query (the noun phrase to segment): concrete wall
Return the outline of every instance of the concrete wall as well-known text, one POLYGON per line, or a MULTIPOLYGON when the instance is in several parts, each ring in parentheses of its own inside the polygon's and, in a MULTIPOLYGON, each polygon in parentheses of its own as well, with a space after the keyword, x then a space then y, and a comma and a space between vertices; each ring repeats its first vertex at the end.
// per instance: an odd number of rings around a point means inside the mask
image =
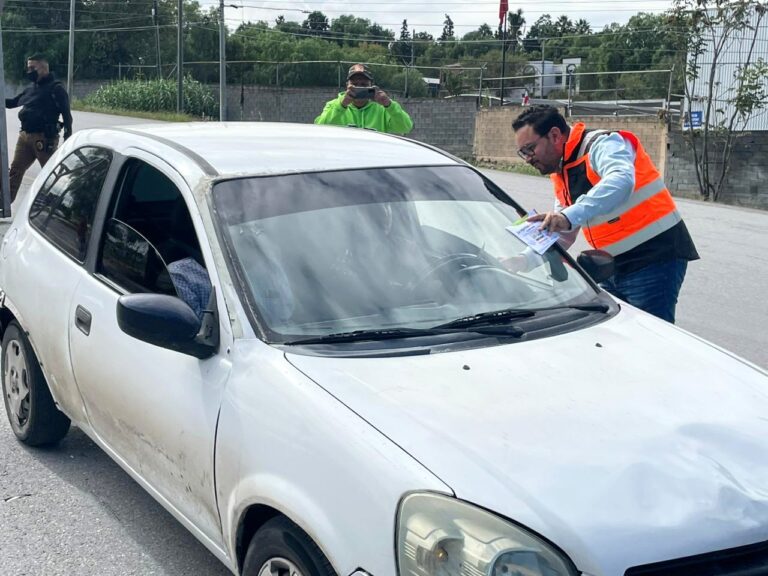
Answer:
MULTIPOLYGON (((717 202, 768 210, 768 162, 768 131, 747 132, 735 141, 730 166, 723 191, 717 202)), ((677 129, 669 134, 668 160, 666 176, 667 184, 673 194, 693 198, 701 198, 696 177, 693 154, 684 134, 677 129)), ((718 164, 713 163, 709 170, 718 170, 718 164)))
MULTIPOLYGON (((229 85, 227 93, 227 119, 234 121, 252 121, 310 123, 321 113, 326 102, 338 95, 336 88, 280 88, 264 86, 241 86, 229 85)), ((414 123, 414 129, 409 137, 441 148, 462 158, 472 158, 475 129, 475 118, 476 106, 474 100, 466 101, 419 98, 398 101, 410 115, 414 123)), ((99 89, 106 82, 96 81, 79 81, 74 84, 74 97, 82 98, 99 89)), ((19 92, 24 86, 6 85, 6 96, 12 96, 19 92)), ((209 86, 217 99, 219 94, 217 86, 209 86)))
MULTIPOLYGON (((334 89, 302 88, 277 88, 249 86, 242 88, 230 87, 228 93, 228 120, 312 123, 321 112, 326 102, 337 96, 338 92, 334 89)), ((476 106, 474 101, 462 101, 421 98, 417 99, 398 100, 414 121, 414 129, 409 137, 434 145, 461 157, 472 156, 476 106)))
MULTIPOLYGON (((521 106, 511 105, 500 108, 483 109, 478 112, 476 121, 474 155, 478 160, 493 163, 524 163, 517 155, 517 149, 511 125, 515 118, 525 109, 521 106)), ((589 116, 578 117, 574 116, 570 122, 584 122, 588 127, 612 130, 628 130, 637 135, 661 172, 664 173, 666 161, 666 126, 664 122, 654 117, 633 117, 589 116)))
MULTIPOLYGON (((109 83, 108 81, 78 81, 74 83, 74 97, 80 99, 97 90, 103 85, 109 83)), ((5 87, 6 97, 12 97, 18 94, 29 85, 27 84, 20 84, 6 83, 5 87)), ((62 82, 66 86, 67 77, 56 75, 56 79, 62 82)))

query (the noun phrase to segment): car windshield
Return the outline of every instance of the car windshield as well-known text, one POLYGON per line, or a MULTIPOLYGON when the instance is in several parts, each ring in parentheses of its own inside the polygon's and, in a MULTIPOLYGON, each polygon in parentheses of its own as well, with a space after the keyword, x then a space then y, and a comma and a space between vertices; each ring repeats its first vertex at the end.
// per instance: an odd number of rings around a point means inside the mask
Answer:
POLYGON ((597 293, 560 250, 553 248, 540 257, 506 229, 520 217, 511 200, 498 188, 471 169, 461 166, 441 166, 356 170, 246 178, 219 182, 213 187, 213 199, 246 305, 271 343, 359 331, 430 329, 473 315, 511 309, 526 311, 588 303, 597 293))

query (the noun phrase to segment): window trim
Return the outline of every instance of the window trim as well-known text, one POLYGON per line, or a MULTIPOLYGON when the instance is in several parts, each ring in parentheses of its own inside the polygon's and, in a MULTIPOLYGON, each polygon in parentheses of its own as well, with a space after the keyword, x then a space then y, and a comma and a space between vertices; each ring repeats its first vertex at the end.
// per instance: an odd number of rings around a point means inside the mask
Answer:
MULTIPOLYGON (((99 222, 100 208, 108 184, 111 180, 110 176, 116 163, 116 152, 108 147, 95 144, 86 144, 74 150, 58 162, 47 175, 45 181, 36 192, 26 216, 29 226, 48 244, 80 266, 85 266, 89 260, 89 256, 93 251, 92 246, 97 228, 97 222, 99 222), (109 156, 109 163, 95 202, 91 222, 91 232, 86 242, 84 256, 81 260, 68 251, 52 238, 32 217, 32 208, 36 199, 45 191, 50 190, 57 180, 52 183, 46 188, 47 181, 58 167, 62 165, 64 161, 85 148, 92 148, 106 152, 109 156)), ((100 223, 97 229, 101 230, 100 223)))

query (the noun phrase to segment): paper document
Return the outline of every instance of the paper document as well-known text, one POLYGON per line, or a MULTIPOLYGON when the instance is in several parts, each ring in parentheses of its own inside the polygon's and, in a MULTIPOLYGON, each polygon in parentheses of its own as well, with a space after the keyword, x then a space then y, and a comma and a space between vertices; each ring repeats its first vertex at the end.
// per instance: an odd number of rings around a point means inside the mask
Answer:
POLYGON ((506 227, 509 232, 520 239, 537 253, 541 255, 560 238, 559 233, 543 230, 539 230, 541 222, 534 222, 530 223, 524 220, 524 222, 506 227))

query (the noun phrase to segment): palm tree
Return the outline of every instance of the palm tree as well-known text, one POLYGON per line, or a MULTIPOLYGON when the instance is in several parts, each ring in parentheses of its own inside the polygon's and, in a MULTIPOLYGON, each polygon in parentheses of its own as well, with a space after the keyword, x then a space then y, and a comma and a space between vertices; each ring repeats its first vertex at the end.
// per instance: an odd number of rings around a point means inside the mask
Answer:
POLYGON ((519 8, 514 12, 508 12, 508 36, 512 46, 512 50, 513 54, 516 54, 517 48, 523 40, 523 31, 526 21, 523 15, 523 10, 519 8))

